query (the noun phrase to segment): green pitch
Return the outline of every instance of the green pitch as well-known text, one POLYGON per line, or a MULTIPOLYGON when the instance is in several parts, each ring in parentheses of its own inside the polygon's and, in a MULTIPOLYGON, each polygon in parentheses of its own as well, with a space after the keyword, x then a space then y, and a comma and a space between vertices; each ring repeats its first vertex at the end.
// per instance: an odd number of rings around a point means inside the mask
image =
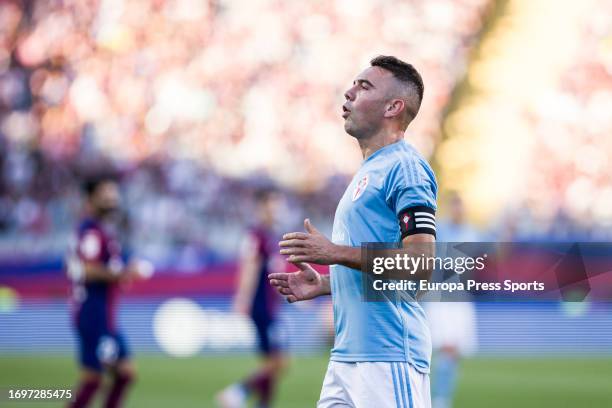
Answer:
MULTIPOLYGON (((477 408, 482 407, 511 408, 548 407, 612 407, 612 356, 596 358, 522 358, 518 359, 480 358, 463 361, 455 407, 477 408)), ((139 373, 139 379, 129 399, 128 408, 197 408, 214 407, 212 397, 216 391, 231 382, 248 374, 257 361, 253 358, 244 356, 220 357, 201 357, 185 359, 175 359, 158 355, 138 355, 136 361, 139 373)), ((20 386, 24 388, 61 388, 72 387, 76 374, 74 364, 69 356, 28 355, 24 356, 0 356, 0 390, 10 386, 20 386)), ((295 357, 280 387, 277 408, 313 408, 317 399, 327 362, 327 356, 295 357)), ((0 407, 33 408, 60 407, 60 403, 26 403, 10 404, 3 398, 0 407)))

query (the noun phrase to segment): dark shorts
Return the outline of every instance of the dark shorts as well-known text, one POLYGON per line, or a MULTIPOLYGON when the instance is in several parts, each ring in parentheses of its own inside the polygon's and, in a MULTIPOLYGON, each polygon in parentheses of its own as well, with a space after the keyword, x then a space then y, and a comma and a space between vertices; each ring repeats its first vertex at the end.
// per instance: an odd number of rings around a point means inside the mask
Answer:
POLYGON ((252 317, 253 322, 255 326, 258 343, 258 351, 262 354, 267 355, 276 353, 282 351, 286 348, 286 337, 279 324, 275 319, 252 317))
POLYGON ((110 333, 106 331, 82 330, 77 330, 79 345, 79 360, 82 366, 97 371, 102 371, 105 366, 111 366, 119 361, 129 358, 130 352, 124 336, 118 332, 110 333))

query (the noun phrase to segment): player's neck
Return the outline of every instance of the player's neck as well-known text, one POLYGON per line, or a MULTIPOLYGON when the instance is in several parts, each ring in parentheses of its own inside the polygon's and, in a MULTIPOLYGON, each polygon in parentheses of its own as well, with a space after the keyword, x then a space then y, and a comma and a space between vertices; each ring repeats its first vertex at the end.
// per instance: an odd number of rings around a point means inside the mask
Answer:
POLYGON ((373 154, 378 150, 388 145, 398 142, 404 138, 404 131, 390 131, 386 129, 382 129, 379 132, 367 138, 362 139, 358 139, 359 144, 362 152, 363 159, 366 160, 373 154))

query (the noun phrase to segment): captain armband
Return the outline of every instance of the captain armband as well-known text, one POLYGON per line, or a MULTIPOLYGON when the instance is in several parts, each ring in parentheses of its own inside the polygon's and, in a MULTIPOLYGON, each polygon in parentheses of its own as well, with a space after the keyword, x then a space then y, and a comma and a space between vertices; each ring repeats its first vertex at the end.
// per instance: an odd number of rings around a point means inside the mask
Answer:
POLYGON ((398 221, 400 226, 401 236, 402 239, 408 236, 416 234, 430 234, 436 237, 435 210, 426 206, 416 206, 403 209, 398 216, 398 221))

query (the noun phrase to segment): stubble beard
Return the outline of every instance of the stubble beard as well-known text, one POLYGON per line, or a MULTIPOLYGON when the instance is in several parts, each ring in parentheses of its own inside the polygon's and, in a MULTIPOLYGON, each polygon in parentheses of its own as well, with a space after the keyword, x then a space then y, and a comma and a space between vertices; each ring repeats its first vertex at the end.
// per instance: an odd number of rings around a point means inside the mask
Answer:
POLYGON ((354 126, 353 122, 351 122, 350 117, 345 120, 344 128, 346 133, 360 141, 365 140, 369 138, 373 135, 379 130, 380 126, 362 126, 361 128, 354 126))

